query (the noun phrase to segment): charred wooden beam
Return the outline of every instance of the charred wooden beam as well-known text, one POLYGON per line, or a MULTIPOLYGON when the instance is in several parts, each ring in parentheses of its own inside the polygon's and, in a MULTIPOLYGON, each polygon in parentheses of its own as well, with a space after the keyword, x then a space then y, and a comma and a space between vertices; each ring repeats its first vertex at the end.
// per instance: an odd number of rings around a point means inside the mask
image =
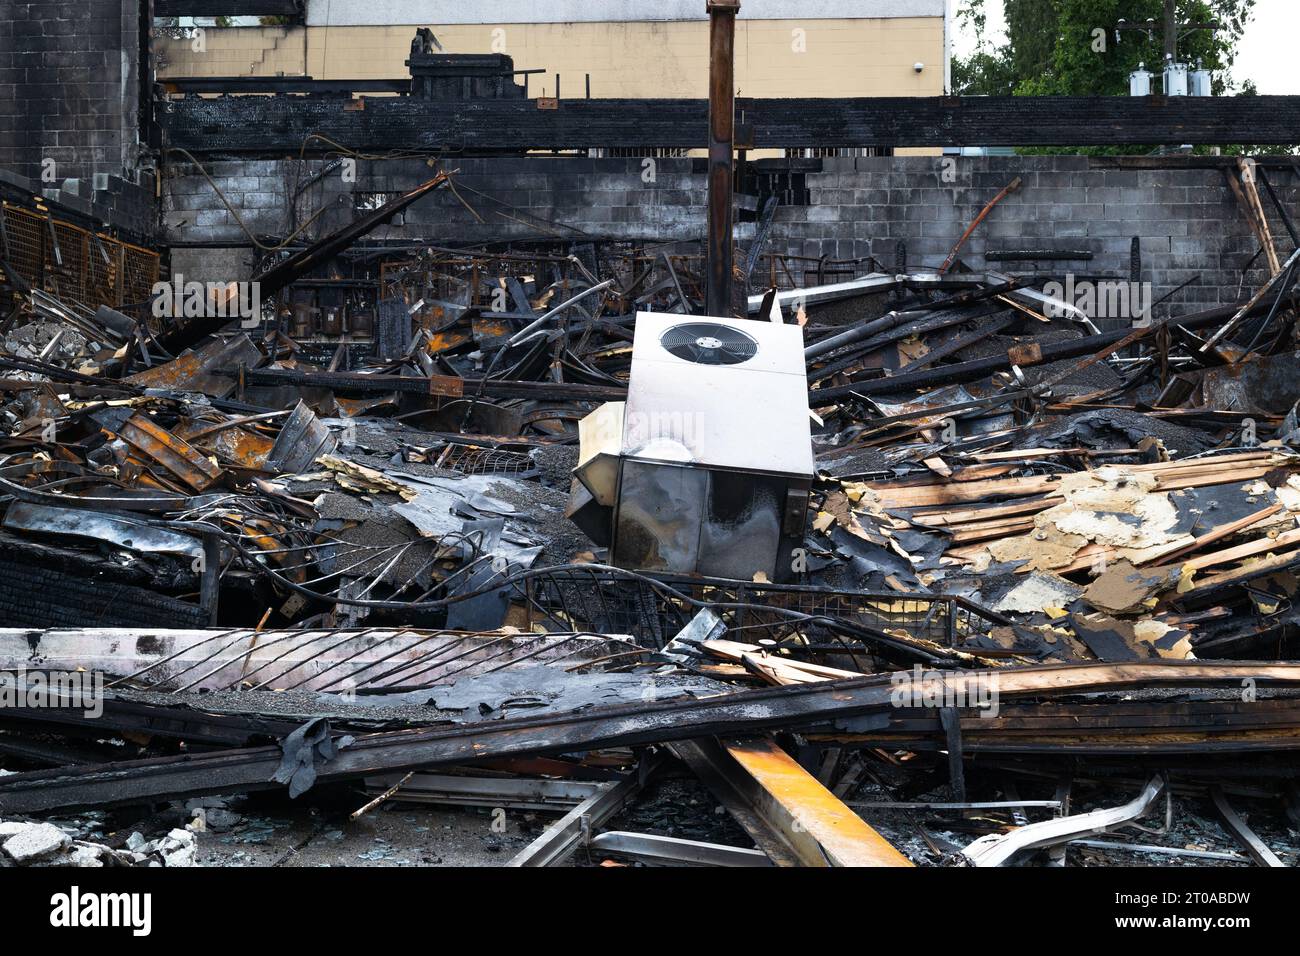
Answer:
POLYGON ((106 730, 189 741, 189 746, 244 746, 253 738, 285 737, 299 726, 279 718, 260 715, 224 714, 205 712, 184 704, 165 706, 122 698, 110 692, 103 697, 103 712, 92 716, 79 707, 7 707, 1 727, 30 731, 36 728, 45 733, 68 731, 100 735, 106 730))
POLYGON ((321 372, 287 369, 249 369, 244 373, 247 384, 257 386, 300 386, 326 388, 345 393, 379 394, 396 392, 454 398, 527 399, 546 401, 586 401, 595 402, 622 401, 626 396, 626 389, 612 386, 543 382, 469 379, 446 376, 423 377, 334 372, 321 372))
MULTIPOLYGON (((314 132, 354 149, 455 149, 460 153, 612 147, 697 147, 709 141, 709 105, 705 99, 553 99, 541 110, 537 100, 488 99, 457 101, 427 101, 405 97, 382 97, 356 101, 335 96, 187 97, 167 103, 161 119, 170 145, 199 153, 279 153, 330 148, 322 140, 305 141, 314 132)), ((1164 142, 1199 144, 1294 144, 1300 141, 1300 96, 1253 96, 1245 97, 986 97, 799 99, 737 99, 735 106, 744 118, 747 148, 854 147, 1137 145, 1164 142)))
POLYGON ((257 276, 263 297, 273 296, 282 288, 326 262, 381 225, 385 224, 420 198, 445 184, 449 177, 445 172, 439 174, 406 193, 389 201, 382 206, 283 260, 257 276))
MULTIPOLYGON (((865 678, 859 681, 739 693, 697 700, 670 700, 592 709, 570 715, 495 721, 447 730, 380 733, 358 738, 318 771, 318 781, 352 779, 382 772, 471 762, 475 760, 647 743, 738 731, 753 731, 839 714, 853 714, 888 707, 892 690, 887 680, 865 678)), ((282 762, 280 746, 228 750, 217 754, 123 762, 90 767, 15 774, 0 778, 0 813, 7 814, 60 807, 139 803, 163 798, 279 788, 273 777, 282 762)))
MULTIPOLYGON (((1000 371, 1008 370, 1016 362, 1009 353, 849 384, 816 389, 810 392, 810 401, 815 408, 855 396, 887 395, 918 389, 927 389, 978 380, 1000 371)), ((1037 366, 1089 355, 1126 341, 1133 333, 1131 329, 1111 332, 1048 344, 1042 347, 1037 366)), ((1223 325, 1242 310, 1240 306, 1227 306, 1168 320, 1169 326, 1190 330, 1208 329, 1223 325)), ((1262 302, 1247 310, 1243 317, 1259 316, 1268 313, 1270 302, 1262 302)), ((1289 296, 1287 302, 1295 302, 1295 296, 1289 296)))
POLYGON ((232 16, 282 16, 297 17, 303 14, 303 0, 153 0, 153 13, 155 17, 232 16))
POLYGON ((160 80, 159 84, 165 92, 175 94, 201 93, 256 94, 340 94, 357 93, 361 94, 372 93, 402 94, 411 92, 411 77, 393 79, 342 79, 320 80, 309 77, 288 77, 274 76, 240 77, 214 76, 210 77, 173 77, 160 80))

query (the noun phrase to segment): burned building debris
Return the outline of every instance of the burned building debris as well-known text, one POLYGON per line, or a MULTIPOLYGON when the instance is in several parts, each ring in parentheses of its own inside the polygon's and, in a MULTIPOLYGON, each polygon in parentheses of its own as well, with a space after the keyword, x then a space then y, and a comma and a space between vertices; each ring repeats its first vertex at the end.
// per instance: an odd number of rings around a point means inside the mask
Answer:
MULTIPOLYGON (((1182 297, 1197 278, 1143 270, 1140 241, 1115 270, 1114 248, 1069 231, 981 241, 1014 199, 1035 202, 1033 174, 968 189, 969 219, 939 254, 860 255, 856 244, 810 256, 771 241, 783 201, 809 205, 802 158, 736 160, 753 149, 873 146, 852 103, 735 102, 730 60, 737 5, 714 0, 712 99, 652 104, 646 127, 619 100, 536 98, 511 56, 446 51, 430 28, 416 34, 402 80, 313 81, 310 77, 165 78, 151 91, 160 197, 191 178, 239 239, 186 246, 175 220, 150 237, 96 223, 57 198, 6 185, 0 237, 0 864, 108 867, 231 864, 266 841, 276 815, 322 805, 325 818, 279 865, 325 840, 348 846, 349 864, 426 858, 433 837, 352 852, 356 821, 404 812, 512 815, 510 839, 491 837, 496 861, 514 867, 636 864, 747 867, 1199 864, 1294 866, 1300 853, 1300 354, 1295 162, 1215 157, 1197 170, 1228 175, 1250 254, 1205 264, 1238 280, 1240 296, 1182 297), (608 148, 711 148, 692 234, 592 236, 459 187, 494 161, 549 163, 528 151, 608 148), (293 164, 277 234, 250 229, 208 167, 241 161, 293 164), (345 165, 395 160, 421 173, 304 214, 297 202, 345 165), (526 234, 474 242, 415 220, 434 200, 512 220, 526 234), (233 248, 248 268, 219 284, 175 268, 233 248)), ((1199 144, 1260 119, 1259 143, 1296 137, 1277 115, 1158 102, 1145 115, 1199 144)), ((921 100, 896 109, 931 120, 887 145, 934 144, 953 110, 973 130, 993 105, 921 100)), ((1113 144, 1136 137, 1136 107, 1091 104, 1128 124, 1113 144)))

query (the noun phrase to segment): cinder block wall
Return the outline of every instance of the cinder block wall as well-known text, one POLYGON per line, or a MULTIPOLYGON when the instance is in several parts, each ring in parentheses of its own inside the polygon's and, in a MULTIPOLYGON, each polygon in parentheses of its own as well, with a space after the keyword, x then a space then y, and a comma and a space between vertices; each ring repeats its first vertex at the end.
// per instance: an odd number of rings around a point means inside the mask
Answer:
POLYGON ((134 178, 138 139, 139 4, 130 0, 4 0, 0 7, 0 168, 38 183, 41 188, 56 188, 66 179, 90 180, 95 172, 134 178))
MULTIPOLYGON (((898 242, 906 243, 908 268, 938 265, 986 202, 1018 175, 1023 187, 994 210, 961 252, 970 268, 1060 275, 1129 277, 1131 240, 1139 237, 1144 275, 1157 299, 1189 279, 1198 280, 1170 301, 1181 311, 1238 302, 1266 278, 1262 258, 1242 277, 1259 248, 1219 168, 1117 168, 1113 162, 1073 156, 960 158, 920 157, 834 159, 806 162, 807 204, 779 207, 769 239, 768 249, 812 258, 851 259, 873 256, 893 269, 898 242), (987 251, 1086 250, 1094 255, 1090 261, 985 263, 987 251)), ((705 233, 706 180, 703 163, 689 159, 592 159, 499 158, 452 160, 458 194, 443 190, 417 202, 400 225, 380 228, 372 237, 461 244, 508 239, 639 240, 696 240, 705 233)), ((307 235, 319 236, 354 218, 359 193, 402 193, 432 174, 422 161, 359 162, 351 182, 338 167, 304 189, 302 185, 326 166, 325 161, 214 162, 208 170, 250 231, 283 236, 289 230, 288 198, 298 193, 296 224, 325 207, 307 235)), ((240 244, 246 234, 194 166, 173 166, 164 182, 163 230, 172 241, 240 244)), ((1295 172, 1271 176, 1285 205, 1300 214, 1295 172)), ((1283 225, 1270 210, 1280 256, 1290 249, 1283 225)), ((753 239, 754 223, 742 223, 736 233, 742 248, 753 239)))
MULTIPOLYGON (((1193 168, 1190 160, 1174 159, 1165 168, 1121 168, 1113 161, 1080 156, 825 159, 822 172, 808 175, 811 206, 782 209, 777 216, 772 239, 793 253, 844 259, 872 255, 893 266, 897 242, 906 242, 909 267, 939 265, 986 203, 1018 176, 1023 185, 992 211, 959 253, 970 268, 1022 273, 1129 276, 1132 238, 1139 238, 1144 281, 1152 283, 1156 299, 1187 281, 1196 280, 1170 300, 1182 308, 1202 308, 1236 302, 1268 277, 1262 255, 1243 278, 1243 273, 1260 249, 1220 168, 1193 168), (1089 261, 985 262, 986 252, 1041 250, 1092 252, 1089 261)), ((1293 219, 1300 211, 1296 172, 1274 172, 1270 178, 1293 219)), ((1260 190, 1282 259, 1293 247, 1262 186, 1260 190)))

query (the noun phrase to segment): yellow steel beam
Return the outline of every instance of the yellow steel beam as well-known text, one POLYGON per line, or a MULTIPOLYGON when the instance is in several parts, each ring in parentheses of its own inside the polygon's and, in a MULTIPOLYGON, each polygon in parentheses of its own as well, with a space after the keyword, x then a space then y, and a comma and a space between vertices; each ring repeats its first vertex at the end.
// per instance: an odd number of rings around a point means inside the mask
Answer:
POLYGON ((855 867, 906 867, 914 865, 882 836, 810 774, 773 741, 763 738, 723 741, 725 750, 758 786, 751 794, 757 798, 757 810, 766 821, 780 830, 802 861, 816 865, 855 867))
POLYGON ((832 866, 905 867, 913 864, 770 739, 761 738, 726 740, 699 738, 670 745, 670 749, 694 771, 756 843, 779 866, 832 866))

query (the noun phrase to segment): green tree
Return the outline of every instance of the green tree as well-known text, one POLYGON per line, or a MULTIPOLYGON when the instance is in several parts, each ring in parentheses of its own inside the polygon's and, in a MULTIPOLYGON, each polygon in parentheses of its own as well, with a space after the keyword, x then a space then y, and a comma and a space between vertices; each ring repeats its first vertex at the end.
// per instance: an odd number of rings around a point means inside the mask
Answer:
POLYGON ((975 49, 968 58, 954 57, 952 61, 952 84, 954 93, 960 95, 1013 95, 1019 80, 1012 66, 1010 45, 997 46, 987 36, 987 16, 984 0, 966 0, 957 8, 956 19, 959 29, 968 30, 975 38, 975 49))
MULTIPOLYGON (((1161 74, 1164 54, 1163 20, 1164 0, 1061 0, 1058 35, 1049 69, 1037 76, 1021 76, 1017 92, 1023 95, 1123 95, 1128 93, 1130 74, 1144 63, 1155 74, 1161 74), (1121 19, 1131 24, 1153 20, 1157 21, 1149 36, 1146 31, 1126 31, 1116 36, 1115 28, 1121 19)), ((1182 32, 1178 48, 1179 58, 1184 63, 1201 64, 1214 72, 1214 93, 1219 96, 1232 91, 1231 71, 1237 46, 1256 0, 1186 0, 1176 5, 1180 24, 1218 22, 1222 28, 1215 31, 1201 30, 1182 32)))
MULTIPOLYGON (((1003 0, 1008 37, 996 44, 987 32, 987 0, 961 0, 957 14, 959 26, 969 30, 976 39, 975 51, 966 58, 953 58, 953 91, 960 95, 1083 96, 1128 95, 1130 74, 1143 65, 1156 76, 1154 89, 1158 92, 1164 57, 1164 0, 1003 0), (1151 30, 1117 30, 1122 21, 1134 26, 1152 21, 1151 30)), ((1237 83, 1232 75, 1237 49, 1257 0, 1177 0, 1176 9, 1179 23, 1218 23, 1220 30, 1180 30, 1178 53, 1181 62, 1202 65, 1213 72, 1212 92, 1216 95, 1255 94, 1252 82, 1237 83)), ((1287 151, 1280 148, 1231 147, 1228 152, 1262 152, 1287 151)), ((1142 152, 1141 146, 1122 149, 1091 149, 1084 152, 1142 152)))
POLYGON ((1052 68, 1063 0, 1004 0, 1004 10, 1008 28, 1009 62, 1016 77, 1022 78, 1039 76, 1052 68))
MULTIPOLYGON (((1164 0, 1004 0, 1008 39, 998 46, 987 36, 986 0, 962 0, 957 19, 973 31, 977 42, 973 55, 953 61, 954 91, 960 94, 977 95, 1008 91, 1015 95, 1127 95, 1129 75, 1143 63, 1157 75, 1162 71, 1164 0), (1115 31, 1121 20, 1134 24, 1156 21, 1149 37, 1146 31, 1115 31)), ((1237 47, 1257 0, 1179 0, 1176 6, 1179 22, 1219 22, 1219 31, 1186 31, 1180 35, 1179 58, 1193 65, 1199 61, 1215 73, 1214 92, 1218 95, 1237 90, 1230 73, 1237 47)))

